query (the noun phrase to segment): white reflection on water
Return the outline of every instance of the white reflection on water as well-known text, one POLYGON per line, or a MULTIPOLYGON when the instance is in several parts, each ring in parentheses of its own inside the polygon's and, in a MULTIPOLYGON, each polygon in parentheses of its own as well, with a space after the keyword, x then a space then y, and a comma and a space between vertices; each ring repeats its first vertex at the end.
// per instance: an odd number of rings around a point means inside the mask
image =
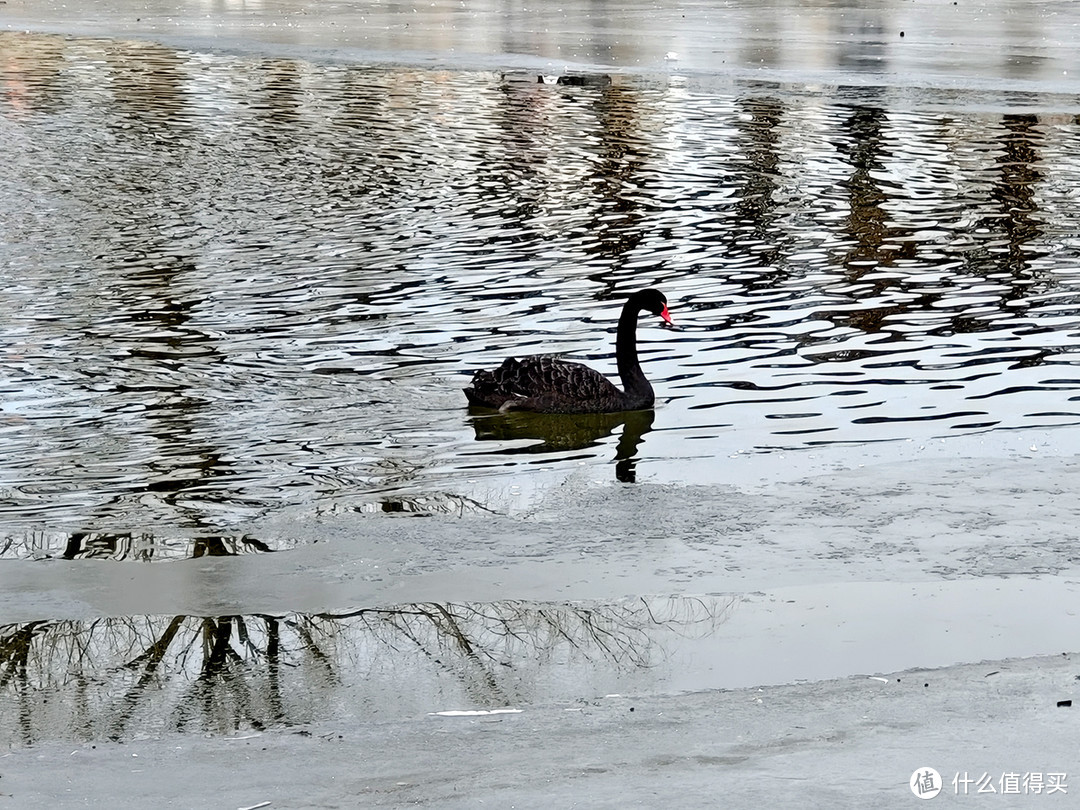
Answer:
POLYGON ((1073 372, 1078 333, 1077 122, 1028 96, 1023 112, 978 110, 954 93, 926 91, 915 105, 873 86, 814 92, 768 84, 621 77, 580 87, 537 83, 535 74, 373 68, 188 52, 155 45, 4 34, 0 125, 8 165, 0 183, 0 345, 4 354, 2 508, 9 530, 153 531, 157 527, 227 528, 289 504, 329 510, 441 502, 449 509, 505 506, 511 482, 526 492, 585 466, 592 477, 613 479, 620 425, 574 449, 550 441, 547 454, 515 452, 536 438, 496 435, 466 414, 460 390, 470 371, 514 353, 567 352, 613 374, 612 331, 620 297, 645 285, 664 289, 683 332, 640 328, 643 359, 661 402, 653 424, 633 442, 637 474, 660 480, 716 481, 729 456, 1077 423, 1080 376, 1073 372))

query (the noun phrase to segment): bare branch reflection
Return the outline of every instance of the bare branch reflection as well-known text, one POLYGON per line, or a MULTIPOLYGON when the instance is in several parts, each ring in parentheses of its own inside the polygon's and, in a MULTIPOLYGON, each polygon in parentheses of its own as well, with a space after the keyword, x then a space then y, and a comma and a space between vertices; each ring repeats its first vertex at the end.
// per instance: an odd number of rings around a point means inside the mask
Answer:
MULTIPOLYGON (((0 739, 27 744, 47 739, 124 739, 167 731, 220 733, 308 722, 344 709, 349 712, 430 711, 447 705, 506 706, 543 697, 560 678, 571 684, 612 673, 647 672, 665 661, 664 639, 687 634, 708 635, 725 620, 733 599, 655 598, 611 604, 553 604, 512 601, 493 603, 421 603, 319 615, 190 617, 137 617, 84 621, 44 621, 0 627, 0 739)), ((588 697, 572 688, 574 697, 588 697)))
POLYGON ((207 534, 203 535, 163 534, 148 531, 138 532, 79 531, 68 533, 53 531, 37 531, 24 534, 12 534, 0 539, 0 558, 31 559, 62 559, 67 560, 86 559, 145 562, 174 559, 192 559, 202 557, 236 556, 251 553, 265 553, 293 547, 298 543, 287 538, 268 542, 248 534, 236 535, 207 534))

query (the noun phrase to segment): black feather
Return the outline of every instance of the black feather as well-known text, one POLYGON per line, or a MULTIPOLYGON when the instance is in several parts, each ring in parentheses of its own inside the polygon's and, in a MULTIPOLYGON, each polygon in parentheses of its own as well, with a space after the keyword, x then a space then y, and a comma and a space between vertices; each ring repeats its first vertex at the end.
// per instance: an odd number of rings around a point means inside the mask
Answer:
POLYGON ((640 368, 636 348, 636 324, 639 311, 646 310, 670 320, 667 315, 666 298, 656 290, 644 290, 632 295, 625 304, 620 319, 616 344, 616 353, 623 390, 619 389, 600 373, 582 364, 564 361, 549 355, 534 355, 518 359, 508 358, 496 369, 476 372, 469 387, 463 389, 471 405, 502 410, 514 409, 553 413, 598 413, 652 408, 654 401, 653 390, 640 368))

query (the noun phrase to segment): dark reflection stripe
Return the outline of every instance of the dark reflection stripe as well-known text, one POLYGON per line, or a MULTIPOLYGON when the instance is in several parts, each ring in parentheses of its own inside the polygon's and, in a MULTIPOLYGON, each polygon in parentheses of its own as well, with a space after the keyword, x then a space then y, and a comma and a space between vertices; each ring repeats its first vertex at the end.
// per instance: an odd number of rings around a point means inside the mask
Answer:
POLYGON ((960 419, 975 416, 987 416, 986 412, 974 411, 959 411, 947 413, 900 417, 879 416, 869 417, 862 417, 852 420, 858 423, 872 424, 883 423, 893 423, 929 421, 938 421, 954 419, 960 419))
POLYGON ((976 400, 985 399, 1019 393, 1030 392, 1057 391, 1073 391, 1080 387, 1080 382, 1075 385, 1039 386, 1014 386, 982 394, 974 395, 970 395, 964 398, 970 400, 976 400))

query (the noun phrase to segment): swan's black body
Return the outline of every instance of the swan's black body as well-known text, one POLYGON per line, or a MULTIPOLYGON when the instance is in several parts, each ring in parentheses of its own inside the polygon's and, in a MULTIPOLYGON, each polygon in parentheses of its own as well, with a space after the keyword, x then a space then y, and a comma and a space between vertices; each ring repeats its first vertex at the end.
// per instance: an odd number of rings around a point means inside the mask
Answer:
POLYGON ((471 405, 506 411, 512 409, 551 413, 600 413, 648 409, 654 405, 653 389, 641 370, 636 347, 636 328, 639 311, 647 311, 671 323, 665 296, 654 288, 634 293, 626 302, 619 321, 616 343, 617 367, 624 390, 619 389, 600 373, 581 364, 563 361, 548 355, 527 356, 519 360, 510 357, 494 370, 476 372, 471 383, 464 391, 471 405))

